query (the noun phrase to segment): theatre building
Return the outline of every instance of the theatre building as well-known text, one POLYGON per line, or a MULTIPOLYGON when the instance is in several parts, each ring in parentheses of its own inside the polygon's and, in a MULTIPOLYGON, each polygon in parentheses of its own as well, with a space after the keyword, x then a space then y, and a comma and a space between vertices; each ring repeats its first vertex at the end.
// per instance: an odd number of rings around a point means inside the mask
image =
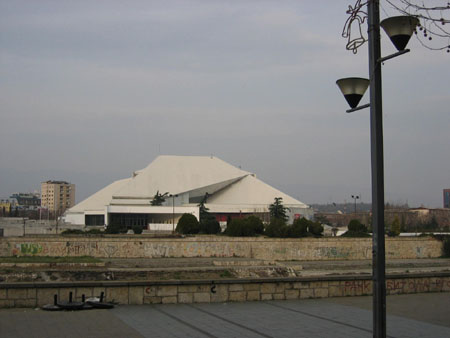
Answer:
POLYGON ((269 222, 269 207, 274 201, 275 197, 282 197, 284 206, 289 208, 290 222, 299 217, 313 218, 313 211, 309 206, 274 188, 258 179, 254 173, 245 171, 231 165, 215 157, 203 156, 159 156, 145 168, 134 172, 131 177, 116 181, 107 186, 73 207, 66 212, 64 219, 67 223, 87 225, 105 225, 117 223, 129 226, 140 225, 150 230, 172 230, 178 219, 185 213, 190 213, 199 219, 199 204, 206 195, 206 206, 223 226, 228 218, 243 217, 247 215, 256 215, 264 221, 269 222), (167 193, 165 200, 159 207, 150 204, 158 191, 161 195, 167 193))

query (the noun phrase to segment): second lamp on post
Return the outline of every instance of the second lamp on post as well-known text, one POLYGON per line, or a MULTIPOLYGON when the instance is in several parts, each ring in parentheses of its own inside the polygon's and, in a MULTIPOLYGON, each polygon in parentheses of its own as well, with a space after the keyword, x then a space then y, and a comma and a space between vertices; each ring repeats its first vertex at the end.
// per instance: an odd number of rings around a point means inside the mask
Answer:
POLYGON ((351 112, 365 108, 370 107, 372 194, 372 221, 373 229, 372 248, 373 271, 372 275, 373 287, 373 338, 386 338, 386 306, 385 249, 384 200, 384 174, 383 151, 382 105, 381 68, 382 62, 408 52, 406 45, 419 22, 417 18, 408 16, 392 17, 387 19, 380 23, 379 12, 379 0, 368 0, 367 5, 369 57, 369 79, 353 77, 337 80, 337 84, 351 107, 347 112, 351 112), (384 29, 398 50, 397 53, 381 58, 380 25, 384 29), (358 107, 359 102, 370 84, 370 103, 358 107))

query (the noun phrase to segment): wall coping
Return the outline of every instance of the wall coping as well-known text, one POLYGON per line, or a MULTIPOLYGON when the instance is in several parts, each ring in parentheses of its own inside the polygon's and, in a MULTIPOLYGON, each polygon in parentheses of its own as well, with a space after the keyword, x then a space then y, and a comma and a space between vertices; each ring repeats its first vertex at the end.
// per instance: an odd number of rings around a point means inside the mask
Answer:
MULTIPOLYGON (((86 235, 82 236, 74 235, 32 235, 22 236, 0 237, 0 241, 20 241, 20 242, 46 239, 46 241, 58 242, 65 241, 75 241, 79 242, 88 241, 104 240, 121 242, 125 239, 132 241, 161 241, 184 242, 270 242, 315 242, 340 241, 344 242, 365 241, 372 241, 372 237, 355 238, 345 237, 327 237, 313 238, 309 237, 303 238, 274 238, 259 236, 261 237, 240 237, 218 236, 205 235, 203 236, 169 237, 155 237, 151 235, 144 235, 86 235)), ((389 237, 385 236, 385 241, 439 241, 431 236, 421 237, 389 237)))

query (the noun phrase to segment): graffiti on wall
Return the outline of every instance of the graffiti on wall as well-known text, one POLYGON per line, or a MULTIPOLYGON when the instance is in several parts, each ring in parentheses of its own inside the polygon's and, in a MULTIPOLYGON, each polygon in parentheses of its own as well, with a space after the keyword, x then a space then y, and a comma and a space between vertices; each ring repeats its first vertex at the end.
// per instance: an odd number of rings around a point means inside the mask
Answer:
POLYGON ((16 244, 13 248, 12 253, 14 256, 21 255, 36 255, 42 253, 43 249, 42 245, 38 243, 22 243, 20 244, 16 244))
POLYGON ((350 255, 350 251, 344 248, 330 247, 318 247, 320 248, 316 248, 316 251, 320 257, 323 257, 337 259, 347 259, 350 255))

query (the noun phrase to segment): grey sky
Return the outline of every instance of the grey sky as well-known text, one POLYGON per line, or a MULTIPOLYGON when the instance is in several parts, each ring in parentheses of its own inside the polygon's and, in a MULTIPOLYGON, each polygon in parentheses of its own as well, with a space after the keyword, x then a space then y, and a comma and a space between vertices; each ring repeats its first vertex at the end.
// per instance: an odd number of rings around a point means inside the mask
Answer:
MULTIPOLYGON (((214 155, 246 170, 255 172, 259 178, 306 203, 349 202, 351 194, 362 194, 362 201, 370 202, 370 155, 368 110, 346 115, 347 105, 334 82, 339 78, 349 76, 368 76, 367 45, 355 55, 345 49, 345 41, 340 35, 347 16, 345 10, 355 1, 266 1, 262 0, 218 1, 17 1, 0 0, 0 197, 7 197, 13 192, 39 189, 41 180, 64 179, 76 184, 78 202, 114 180, 130 176, 132 171, 145 167, 159 154, 190 155, 214 155)), ((425 50, 414 37, 410 43, 411 53, 384 63, 383 74, 386 201, 442 207, 442 189, 450 187, 450 138, 449 53, 425 50)), ((383 35, 383 54, 394 53, 394 48, 383 35)), ((383 17, 392 13, 384 1, 383 17)))

